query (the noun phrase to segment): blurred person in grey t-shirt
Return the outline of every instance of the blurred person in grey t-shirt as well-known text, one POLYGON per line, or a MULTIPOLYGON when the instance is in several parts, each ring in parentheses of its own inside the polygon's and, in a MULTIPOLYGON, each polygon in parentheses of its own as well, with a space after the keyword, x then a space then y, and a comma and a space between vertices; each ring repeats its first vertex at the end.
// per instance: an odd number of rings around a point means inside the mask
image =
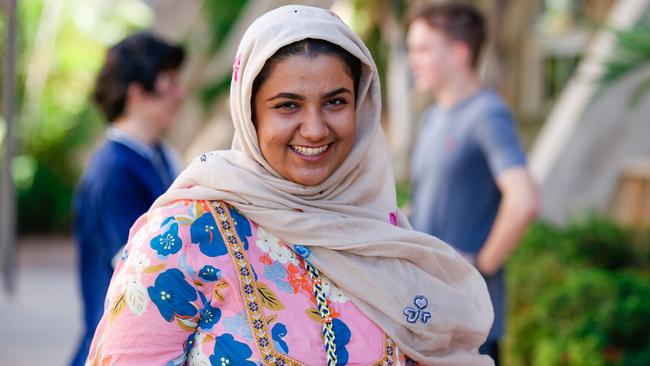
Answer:
POLYGON ((422 118, 421 130, 413 152, 411 171, 412 195, 411 202, 411 223, 415 229, 438 237, 454 247, 484 275, 494 306, 495 320, 487 341, 480 351, 491 356, 499 364, 499 341, 504 332, 505 296, 503 266, 538 211, 538 193, 526 167, 526 157, 518 141, 511 114, 502 99, 494 90, 482 86, 476 70, 481 48, 486 37, 485 23, 481 14, 468 5, 448 4, 427 5, 413 11, 409 19, 408 39, 409 59, 416 87, 420 92, 431 93, 437 103, 426 110, 422 118))

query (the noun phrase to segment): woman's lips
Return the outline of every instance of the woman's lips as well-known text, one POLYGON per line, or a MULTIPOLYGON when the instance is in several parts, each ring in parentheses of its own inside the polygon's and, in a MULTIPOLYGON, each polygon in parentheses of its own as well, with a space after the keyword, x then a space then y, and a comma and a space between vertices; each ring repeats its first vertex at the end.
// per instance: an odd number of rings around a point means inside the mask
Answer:
POLYGON ((316 147, 303 146, 299 145, 290 145, 290 148, 294 151, 301 155, 308 156, 317 156, 322 154, 329 148, 329 144, 328 144, 316 147))
POLYGON ((322 159, 327 156, 332 147, 333 143, 317 146, 289 145, 290 149, 300 157, 301 159, 309 161, 318 161, 322 159))

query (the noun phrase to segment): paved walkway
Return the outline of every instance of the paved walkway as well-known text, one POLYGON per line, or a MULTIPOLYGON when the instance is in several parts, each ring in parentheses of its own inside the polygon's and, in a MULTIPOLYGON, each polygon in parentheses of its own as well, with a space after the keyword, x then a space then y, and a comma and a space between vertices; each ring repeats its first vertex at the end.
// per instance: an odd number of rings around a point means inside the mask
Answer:
POLYGON ((81 331, 80 301, 77 288, 77 279, 75 269, 75 254, 71 240, 66 238, 31 238, 20 241, 18 249, 18 270, 15 294, 9 296, 0 290, 0 365, 22 366, 59 365, 67 365, 70 359, 81 331))

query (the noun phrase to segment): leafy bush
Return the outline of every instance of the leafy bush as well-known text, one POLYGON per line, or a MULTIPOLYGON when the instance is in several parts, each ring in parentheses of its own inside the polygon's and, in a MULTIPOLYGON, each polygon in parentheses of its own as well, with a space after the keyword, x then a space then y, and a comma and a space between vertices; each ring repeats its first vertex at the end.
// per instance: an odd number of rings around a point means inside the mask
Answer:
POLYGON ((603 218, 590 218, 584 222, 571 225, 562 230, 544 223, 535 224, 508 265, 509 305, 509 327, 506 342, 506 359, 509 365, 533 365, 537 366, 564 365, 619 365, 623 366, 650 365, 650 283, 648 254, 650 247, 650 235, 631 232, 603 218))
MULTIPOLYGON (((116 42, 129 32, 145 28, 150 20, 147 6, 136 0, 121 0, 113 2, 111 6, 96 14, 91 11, 100 3, 96 1, 80 2, 76 5, 68 1, 60 7, 47 6, 48 2, 40 0, 18 2, 18 40, 16 70, 16 110, 15 127, 17 151, 11 167, 13 178, 17 188, 18 228, 20 234, 39 232, 69 232, 71 224, 71 197, 86 155, 101 134, 104 124, 88 97, 98 69, 103 61, 107 46, 116 42), (43 33, 38 42, 36 35, 50 18, 48 11, 56 12, 60 10, 58 26, 43 33), (53 45, 52 50, 42 44, 53 45)), ((4 27, 0 22, 0 35, 4 27)), ((0 131, 4 127, 0 120, 0 131)))

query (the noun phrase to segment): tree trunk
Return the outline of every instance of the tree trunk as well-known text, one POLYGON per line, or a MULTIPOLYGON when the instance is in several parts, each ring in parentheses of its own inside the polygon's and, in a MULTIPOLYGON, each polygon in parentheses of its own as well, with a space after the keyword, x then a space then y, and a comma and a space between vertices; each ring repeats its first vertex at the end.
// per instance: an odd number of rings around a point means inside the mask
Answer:
POLYGON ((7 38, 5 44, 3 78, 3 93, 2 104, 5 123, 4 148, 2 163, 2 173, 0 180, 0 264, 4 281, 4 288, 7 293, 13 293, 15 289, 15 261, 16 229, 15 224, 16 220, 15 189, 11 173, 11 164, 14 154, 14 131, 15 75, 17 19, 17 5, 16 0, 7 0, 5 4, 7 17, 7 38))

